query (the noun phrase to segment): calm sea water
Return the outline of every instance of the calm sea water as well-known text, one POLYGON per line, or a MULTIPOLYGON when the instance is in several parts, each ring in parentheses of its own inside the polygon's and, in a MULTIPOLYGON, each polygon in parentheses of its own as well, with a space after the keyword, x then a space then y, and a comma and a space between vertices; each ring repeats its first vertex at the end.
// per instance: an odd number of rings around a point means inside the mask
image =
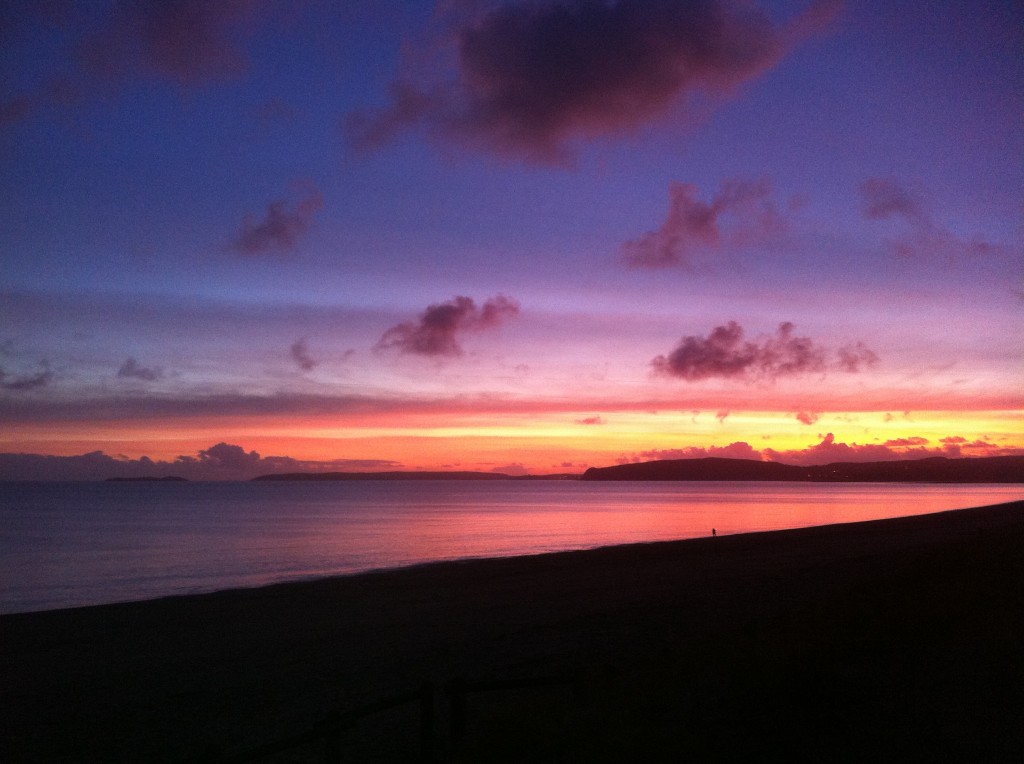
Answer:
POLYGON ((25 612, 218 590, 453 559, 521 555, 626 543, 707 536, 713 527, 723 534, 807 526, 917 514, 1024 499, 1024 485, 982 485, 757 483, 507 482, 419 481, 415 482, 250 483, 0 483, 0 613, 25 612))

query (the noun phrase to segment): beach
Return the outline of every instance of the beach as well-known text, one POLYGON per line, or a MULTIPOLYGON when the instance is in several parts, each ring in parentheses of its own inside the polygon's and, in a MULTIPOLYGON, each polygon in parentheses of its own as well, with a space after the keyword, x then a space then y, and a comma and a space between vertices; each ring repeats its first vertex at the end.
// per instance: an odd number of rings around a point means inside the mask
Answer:
MULTIPOLYGON (((0 713, 4 761, 227 761, 265 744, 309 730, 332 713, 356 710, 432 683, 431 743, 425 750, 416 702, 367 715, 340 732, 344 760, 411 760, 427 753, 440 760, 831 760, 1017 761, 1024 750, 1020 721, 1024 705, 1024 501, 999 506, 887 520, 512 558, 452 562, 247 590, 0 617, 0 713), (453 679, 481 689, 467 694, 461 727, 452 726, 453 679)), ((325 746, 314 741, 270 760, 317 760, 325 746)))

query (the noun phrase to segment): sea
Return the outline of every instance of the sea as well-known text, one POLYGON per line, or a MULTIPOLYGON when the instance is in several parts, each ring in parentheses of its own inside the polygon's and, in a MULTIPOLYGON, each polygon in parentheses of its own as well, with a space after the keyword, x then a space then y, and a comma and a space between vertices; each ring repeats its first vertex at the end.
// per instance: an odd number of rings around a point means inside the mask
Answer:
POLYGON ((434 481, 83 483, 0 483, 0 613, 9 614, 159 598, 416 565, 435 561, 514 556, 642 542, 743 533, 915 515, 1024 499, 1024 485, 871 484, 867 483, 481 481, 434 481))

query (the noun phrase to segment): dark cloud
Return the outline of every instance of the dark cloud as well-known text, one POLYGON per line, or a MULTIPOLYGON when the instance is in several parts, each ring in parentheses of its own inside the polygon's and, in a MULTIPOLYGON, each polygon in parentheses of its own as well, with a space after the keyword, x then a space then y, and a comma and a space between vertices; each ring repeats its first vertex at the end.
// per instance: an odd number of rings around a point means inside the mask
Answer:
MULTIPOLYGON (((827 369, 828 350, 807 337, 795 336, 792 322, 781 322, 775 334, 754 340, 744 340, 744 330, 736 321, 730 321, 727 325, 717 327, 706 337, 687 335, 667 356, 661 355, 652 360, 651 364, 656 374, 696 381, 710 378, 759 379, 772 379, 809 373, 824 373, 827 369)), ((877 362, 877 356, 860 343, 841 349, 837 367, 846 371, 857 371, 862 363, 877 362), (857 363, 851 363, 851 347, 858 349, 857 363)))
POLYGON ((895 217, 902 217, 915 222, 928 223, 917 196, 890 178, 871 178, 862 182, 858 188, 861 196, 864 214, 870 219, 885 219, 895 217))
POLYGON ((4 101, 0 101, 0 129, 10 126, 28 117, 32 110, 34 105, 32 99, 26 96, 19 96, 4 101))
POLYGON ((351 138, 361 146, 380 144, 406 125, 424 120, 447 135, 499 153, 547 163, 563 163, 571 154, 569 142, 635 130, 685 104, 696 93, 721 97, 772 67, 797 41, 827 16, 821 3, 788 25, 778 24, 752 4, 738 0, 705 0, 697 2, 578 0, 574 2, 521 2, 506 4, 455 21, 453 47, 457 56, 454 79, 443 85, 417 87, 409 78, 392 87, 392 106, 380 111, 352 115, 347 125, 351 138))
POLYGON ((299 239, 308 229, 316 212, 322 208, 323 198, 319 192, 311 192, 295 205, 294 211, 288 211, 285 200, 278 200, 269 204, 264 219, 257 221, 248 216, 232 244, 234 250, 245 255, 259 255, 269 253, 279 254, 292 252, 296 247, 299 239))
POLYGON ((245 72, 249 60, 238 43, 250 30, 249 23, 260 3, 253 0, 128 0, 113 4, 103 29, 85 41, 80 51, 81 60, 91 70, 111 78, 133 77, 141 74, 163 76, 184 86, 234 78, 245 72))
POLYGON ((152 368, 141 366, 135 358, 129 357, 121 366, 117 373, 117 378, 137 379, 145 381, 156 381, 162 377, 162 370, 158 368, 152 368))
POLYGON ((293 343, 290 348, 290 358, 304 371, 311 371, 316 367, 317 362, 312 356, 309 351, 306 339, 302 338, 293 343))
POLYGON ((235 470, 248 468, 258 464, 261 460, 260 454, 254 451, 246 452, 242 447, 221 442, 205 450, 199 451, 199 461, 215 469, 226 469, 235 470))
POLYGON ((52 380, 53 375, 47 364, 44 362, 41 369, 37 372, 32 374, 24 374, 15 376, 0 368, 0 389, 21 392, 43 387, 47 385, 52 380))
POLYGON ((794 325, 789 322, 781 323, 775 335, 755 341, 745 341, 743 328, 733 320, 726 325, 717 327, 706 337, 685 336, 668 356, 658 356, 651 362, 656 373, 694 381, 715 377, 728 378, 761 377, 770 379, 810 372, 819 372, 825 369, 825 350, 808 338, 793 336, 794 325))
POLYGON ((667 218, 661 227, 623 245, 621 252, 624 261, 631 267, 654 268, 691 265, 694 255, 702 251, 716 250, 727 244, 746 242, 778 231, 783 225, 782 219, 772 199, 770 184, 766 181, 752 182, 732 180, 724 183, 718 195, 707 202, 698 198, 698 188, 692 184, 674 183, 669 187, 670 206, 667 218))
POLYGON ((406 322, 390 328, 383 334, 376 348, 382 350, 396 348, 401 352, 430 356, 457 356, 463 353, 457 337, 467 331, 477 331, 494 327, 518 315, 520 307, 516 301, 502 295, 487 300, 481 308, 470 297, 458 296, 447 302, 429 306, 417 322, 406 322))
POLYGON ((796 414, 796 419, 806 425, 812 425, 818 420, 820 415, 814 412, 809 412, 801 411, 796 414))

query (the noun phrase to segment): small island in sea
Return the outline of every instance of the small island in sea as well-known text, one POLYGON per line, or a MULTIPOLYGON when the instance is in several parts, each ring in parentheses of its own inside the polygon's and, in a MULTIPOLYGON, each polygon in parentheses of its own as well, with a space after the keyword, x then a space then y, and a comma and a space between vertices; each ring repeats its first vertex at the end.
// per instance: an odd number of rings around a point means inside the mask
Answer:
POLYGON ((188 479, 178 476, 139 476, 137 477, 114 477, 106 478, 106 482, 188 482, 188 479))
POLYGON ((255 477, 252 481, 363 481, 374 480, 395 481, 418 480, 463 480, 486 481, 530 480, 578 480, 580 475, 574 474, 521 475, 512 475, 504 473, 464 471, 398 471, 376 472, 333 472, 324 472, 272 473, 255 477))

